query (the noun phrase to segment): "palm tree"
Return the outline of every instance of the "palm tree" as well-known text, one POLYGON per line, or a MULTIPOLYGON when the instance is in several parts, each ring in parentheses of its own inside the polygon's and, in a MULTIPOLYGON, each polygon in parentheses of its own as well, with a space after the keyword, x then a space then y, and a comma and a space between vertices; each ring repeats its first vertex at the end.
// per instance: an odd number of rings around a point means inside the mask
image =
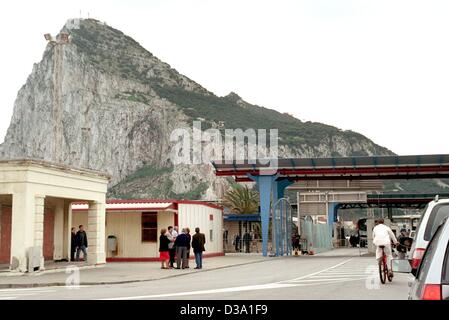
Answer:
POLYGON ((223 204, 230 209, 231 213, 246 214, 257 213, 259 209, 259 197, 257 192, 247 186, 238 185, 234 185, 227 191, 223 199, 223 204))

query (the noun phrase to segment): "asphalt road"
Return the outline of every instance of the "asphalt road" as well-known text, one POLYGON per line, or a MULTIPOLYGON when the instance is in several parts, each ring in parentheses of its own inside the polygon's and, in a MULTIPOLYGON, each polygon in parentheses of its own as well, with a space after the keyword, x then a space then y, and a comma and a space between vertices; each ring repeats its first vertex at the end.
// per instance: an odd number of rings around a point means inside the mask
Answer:
POLYGON ((165 300, 180 299, 199 300, 203 299, 226 300, 266 299, 270 300, 279 299, 325 299, 329 300, 338 299, 348 300, 359 299, 381 299, 390 300, 407 299, 408 291, 408 282, 412 277, 408 274, 396 273, 393 282, 382 285, 379 281, 377 267, 374 257, 344 256, 305 256, 268 259, 264 262, 198 273, 187 274, 184 276, 152 281, 114 285, 107 285, 72 287, 54 287, 11 289, 0 289, 0 300, 33 299, 43 300, 48 299, 115 299, 120 300, 149 299, 161 299, 165 300))

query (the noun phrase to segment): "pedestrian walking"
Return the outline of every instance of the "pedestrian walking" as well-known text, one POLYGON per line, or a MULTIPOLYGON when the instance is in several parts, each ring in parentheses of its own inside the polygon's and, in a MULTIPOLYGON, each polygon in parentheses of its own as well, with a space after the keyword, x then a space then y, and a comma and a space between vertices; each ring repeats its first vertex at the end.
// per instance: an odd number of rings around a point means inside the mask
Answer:
POLYGON ((187 235, 186 234, 186 230, 182 229, 181 233, 176 237, 175 244, 174 244, 176 248, 176 259, 177 265, 176 269, 185 269, 187 265, 186 261, 187 259, 187 250, 189 239, 187 235))
POLYGON ((75 261, 75 254, 77 249, 76 240, 76 229, 77 228, 73 227, 71 229, 71 248, 70 257, 70 261, 75 261))
POLYGON ((206 242, 204 233, 200 233, 200 228, 196 227, 198 228, 195 228, 195 235, 193 235, 192 240, 192 248, 195 255, 195 259, 196 265, 195 269, 202 269, 202 259, 203 253, 205 250, 205 244, 206 242))
POLYGON ((76 234, 76 244, 77 248, 76 255, 76 261, 80 261, 80 253, 82 250, 83 254, 83 260, 81 261, 87 261, 87 253, 88 243, 87 234, 84 229, 84 225, 79 225, 79 230, 76 234))
POLYGON ((176 253, 175 242, 177 234, 173 227, 171 226, 168 227, 168 231, 166 234, 170 242, 168 248, 169 246, 169 267, 172 268, 174 267, 175 257, 176 253))
POLYGON ((234 242, 235 250, 236 252, 240 252, 241 242, 241 238, 239 234, 236 234, 234 238, 234 242))
POLYGON ((166 229, 161 229, 160 233, 159 244, 159 249, 161 265, 161 269, 169 269, 169 267, 168 263, 170 258, 169 253, 169 247, 170 241, 166 235, 167 231, 166 229))
POLYGON ((251 248, 252 246, 252 251, 257 251, 255 252, 259 253, 258 248, 258 237, 257 233, 253 231, 251 231, 251 238, 252 243, 251 248))
POLYGON ((245 250, 244 248, 245 252, 246 253, 250 253, 250 246, 251 240, 251 236, 248 232, 244 232, 246 233, 243 235, 243 239, 245 250))
POLYGON ((189 268, 190 253, 191 247, 191 237, 192 239, 190 232, 190 230, 187 226, 186 230, 186 234, 188 238, 187 254, 186 263, 186 268, 189 268))

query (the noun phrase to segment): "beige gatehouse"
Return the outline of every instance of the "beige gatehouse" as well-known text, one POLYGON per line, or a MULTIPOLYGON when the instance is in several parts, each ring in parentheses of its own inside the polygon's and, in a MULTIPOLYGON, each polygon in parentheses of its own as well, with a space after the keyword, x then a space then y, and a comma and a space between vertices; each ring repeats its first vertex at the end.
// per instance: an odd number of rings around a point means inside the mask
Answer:
POLYGON ((0 264, 8 264, 11 271, 27 272, 45 269, 45 261, 70 261, 72 203, 81 201, 88 204, 86 229, 88 234, 89 248, 87 264, 95 265, 106 263, 105 244, 105 208, 107 187, 110 177, 106 174, 89 170, 72 168, 67 166, 36 160, 25 159, 23 160, 0 160, 0 264))
MULTIPOLYGON (((169 226, 178 226, 180 231, 184 228, 190 228, 192 236, 197 226, 205 235, 206 243, 204 257, 223 256, 223 208, 215 204, 203 201, 198 201, 166 199, 109 199, 106 204, 106 216, 105 237, 107 257, 107 262, 133 262, 154 261, 159 259, 159 237, 161 229, 165 229, 169 226)), ((73 203, 72 208, 72 225, 76 226, 87 223, 88 218, 88 208, 86 203, 73 203)))

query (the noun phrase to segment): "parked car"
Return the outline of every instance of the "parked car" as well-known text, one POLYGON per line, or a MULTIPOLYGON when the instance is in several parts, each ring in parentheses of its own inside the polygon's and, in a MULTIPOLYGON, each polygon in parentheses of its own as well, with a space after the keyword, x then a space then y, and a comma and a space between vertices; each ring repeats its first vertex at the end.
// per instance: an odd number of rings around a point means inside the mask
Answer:
POLYGON ((444 219, 449 216, 449 199, 439 200, 437 196, 436 199, 428 204, 425 209, 416 232, 410 253, 412 270, 412 274, 415 276, 425 251, 430 240, 434 234, 437 228, 444 219))
POLYGON ((409 299, 412 300, 416 299, 421 300, 449 300, 449 218, 446 218, 436 229, 433 236, 430 241, 424 254, 409 294, 409 299))

